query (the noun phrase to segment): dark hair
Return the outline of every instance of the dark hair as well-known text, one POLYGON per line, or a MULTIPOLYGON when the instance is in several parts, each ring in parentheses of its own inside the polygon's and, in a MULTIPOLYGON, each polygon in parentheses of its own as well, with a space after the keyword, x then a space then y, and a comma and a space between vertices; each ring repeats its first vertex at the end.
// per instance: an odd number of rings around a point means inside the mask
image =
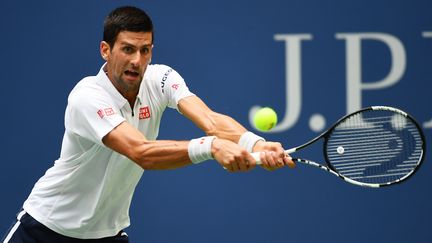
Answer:
POLYGON ((125 6, 114 9, 106 18, 104 22, 104 27, 103 40, 109 44, 111 48, 113 47, 118 35, 121 31, 144 32, 152 32, 152 43, 154 39, 153 25, 151 20, 149 16, 142 10, 138 8, 130 6, 125 6))

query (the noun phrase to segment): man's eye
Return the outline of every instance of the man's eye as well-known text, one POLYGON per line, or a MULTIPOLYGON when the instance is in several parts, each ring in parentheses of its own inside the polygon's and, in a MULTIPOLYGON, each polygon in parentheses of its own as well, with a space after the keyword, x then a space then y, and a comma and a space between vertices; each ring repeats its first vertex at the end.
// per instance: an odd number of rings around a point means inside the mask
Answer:
POLYGON ((141 49, 141 52, 145 54, 149 53, 150 51, 150 49, 148 48, 145 48, 141 49))
POLYGON ((123 50, 125 53, 132 53, 133 52, 133 48, 129 47, 124 47, 123 50))

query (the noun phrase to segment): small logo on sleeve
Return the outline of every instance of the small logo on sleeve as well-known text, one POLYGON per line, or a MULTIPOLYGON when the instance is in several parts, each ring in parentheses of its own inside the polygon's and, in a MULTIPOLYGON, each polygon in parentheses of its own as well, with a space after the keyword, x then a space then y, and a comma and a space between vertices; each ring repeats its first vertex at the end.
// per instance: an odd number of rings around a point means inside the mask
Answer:
POLYGON ((163 76, 161 82, 160 81, 161 86, 161 90, 163 94, 164 92, 164 90, 166 79, 167 81, 169 74, 174 70, 170 68, 170 69, 167 70, 163 76))
POLYGON ((106 108, 104 109, 106 116, 110 116, 115 114, 114 110, 111 108, 106 108))
POLYGON ((115 112, 113 108, 107 108, 103 109, 99 109, 97 112, 97 113, 101 119, 102 118, 105 116, 110 116, 115 114, 115 112))
POLYGON ((101 119, 102 117, 103 119, 104 115, 103 109, 102 111, 101 109, 97 111, 97 113, 101 119))
POLYGON ((144 106, 146 107, 141 107, 139 110, 139 118, 140 120, 145 119, 147 119, 151 117, 150 107, 148 106, 144 106))
POLYGON ((178 90, 178 89, 180 85, 181 84, 173 84, 172 87, 173 89, 178 90))

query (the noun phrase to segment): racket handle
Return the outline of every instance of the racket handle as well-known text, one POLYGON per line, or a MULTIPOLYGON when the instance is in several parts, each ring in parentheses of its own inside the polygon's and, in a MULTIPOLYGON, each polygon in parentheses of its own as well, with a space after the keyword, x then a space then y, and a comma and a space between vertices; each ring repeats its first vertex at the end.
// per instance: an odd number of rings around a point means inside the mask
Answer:
MULTIPOLYGON (((252 155, 252 156, 255 160, 257 165, 261 165, 262 163, 260 157, 261 152, 254 152, 250 154, 252 155)), ((294 153, 297 149, 298 148, 293 148, 291 149, 285 150, 285 153, 288 154, 294 153)))
POLYGON ((255 160, 257 165, 258 165, 262 164, 260 158, 260 156, 261 152, 255 152, 250 154, 252 155, 252 156, 255 160))

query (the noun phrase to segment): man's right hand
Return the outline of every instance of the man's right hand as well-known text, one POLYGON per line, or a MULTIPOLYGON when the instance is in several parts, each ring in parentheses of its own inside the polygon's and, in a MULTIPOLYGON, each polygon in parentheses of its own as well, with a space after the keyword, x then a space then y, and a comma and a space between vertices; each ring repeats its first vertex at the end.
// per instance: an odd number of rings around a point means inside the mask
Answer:
POLYGON ((216 161, 222 166, 226 169, 231 172, 243 172, 251 170, 256 167, 256 162, 252 155, 243 148, 237 144, 228 140, 216 138, 212 144, 212 154, 216 161))

